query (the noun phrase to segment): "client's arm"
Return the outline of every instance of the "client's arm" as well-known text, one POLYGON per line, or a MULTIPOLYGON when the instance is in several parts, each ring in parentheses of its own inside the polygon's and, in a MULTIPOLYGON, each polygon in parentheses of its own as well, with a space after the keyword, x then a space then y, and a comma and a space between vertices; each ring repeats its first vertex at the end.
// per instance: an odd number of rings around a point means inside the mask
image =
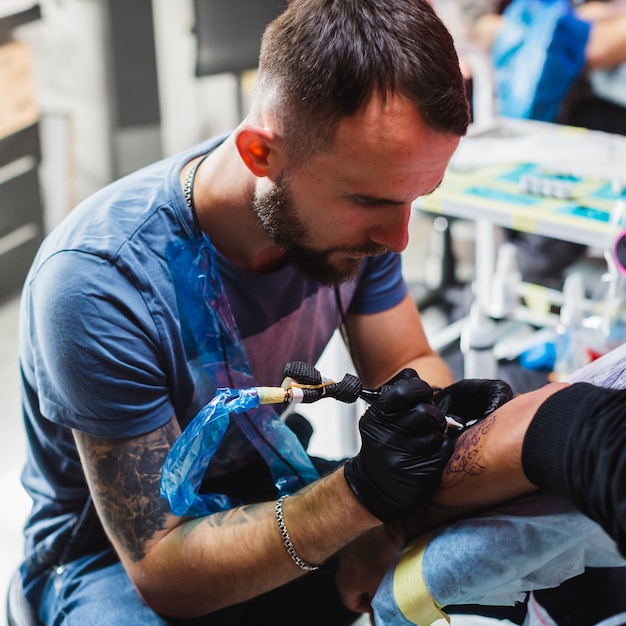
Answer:
POLYGON ((522 446, 527 429, 535 414, 544 401, 553 394, 567 386, 565 383, 552 383, 534 391, 520 395, 499 407, 496 411, 463 433, 457 440, 454 453, 444 470, 439 488, 425 507, 415 511, 393 526, 392 533, 401 544, 437 526, 467 516, 480 510, 523 495, 537 489, 524 474, 522 467, 522 446))
MULTIPOLYGON (((479 380, 467 380, 456 383, 437 394, 435 400, 444 413, 459 416, 465 421, 488 414, 482 421, 465 431, 457 440, 454 454, 444 470, 441 485, 429 503, 404 516, 401 522, 379 527, 365 534, 341 551, 336 582, 346 605, 354 611, 367 612, 382 577, 406 542, 436 526, 469 514, 483 507, 530 491, 535 488, 522 477, 511 484, 509 493, 497 483, 516 471, 509 465, 509 444, 507 440, 512 436, 512 425, 518 412, 534 410, 549 393, 545 391, 535 392, 539 396, 532 401, 524 396, 510 401, 491 413, 492 409, 508 399, 511 394, 507 384, 501 381, 479 380), (499 442, 498 448, 506 444, 496 455, 491 441, 499 442), (509 410, 500 418, 500 413, 510 406, 509 410), (500 467, 502 457, 505 467, 500 467)), ((519 458, 525 427, 517 425, 516 444, 519 458)), ((554 391, 564 385, 554 385, 554 391)), ((518 461, 517 466, 521 475, 521 465, 518 461)))
POLYGON ((626 422, 626 390, 611 390, 584 383, 554 383, 516 397, 461 435, 456 443, 455 452, 444 470, 440 487, 427 505, 391 527, 379 527, 346 548, 343 552, 337 582, 347 607, 366 612, 383 576, 405 542, 435 527, 531 492, 539 487, 565 498, 586 515, 600 524, 616 541, 622 554, 626 555, 626 422))
POLYGON ((410 539, 430 528, 468 515, 476 511, 528 493, 538 487, 564 498, 586 515, 601 525, 608 534, 616 540, 622 554, 626 554, 626 435, 626 390, 607 389, 586 383, 553 383, 519 396, 497 409, 494 413, 463 433, 457 442, 455 452, 444 470, 440 487, 424 510, 411 516, 411 521, 403 525, 401 539, 410 539))

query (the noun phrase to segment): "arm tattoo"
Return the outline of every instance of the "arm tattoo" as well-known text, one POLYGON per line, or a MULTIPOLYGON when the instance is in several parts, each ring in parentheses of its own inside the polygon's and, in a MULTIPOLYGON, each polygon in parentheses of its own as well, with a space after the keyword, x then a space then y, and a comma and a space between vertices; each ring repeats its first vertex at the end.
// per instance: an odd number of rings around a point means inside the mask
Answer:
POLYGON ((125 439, 115 439, 95 437, 75 432, 76 441, 82 457, 91 491, 106 529, 122 546, 133 561, 140 561, 146 554, 146 545, 156 532, 165 528, 166 520, 171 514, 166 501, 160 497, 161 469, 165 458, 176 436, 173 419, 168 424, 144 436, 125 439))
MULTIPOLYGON (((444 470, 441 483, 439 488, 443 490, 457 487, 472 477, 483 475, 487 470, 482 454, 483 437, 492 427, 495 421, 495 416, 491 415, 461 434, 456 443, 454 452, 444 470)), ((442 504, 432 499, 406 514, 391 525, 390 532, 402 541, 409 541, 422 534, 436 527, 453 521, 467 515, 474 513, 479 507, 472 504, 448 505, 442 504)))
POLYGON ((444 470, 444 477, 441 488, 446 489, 452 488, 465 481, 470 477, 484 474, 486 470, 481 452, 483 436, 492 428, 496 417, 492 414, 461 434, 455 446, 455 450, 444 470))
POLYGON ((247 504, 229 510, 217 512, 207 516, 204 520, 208 525, 213 527, 239 525, 248 523, 259 519, 266 516, 260 504, 247 504))

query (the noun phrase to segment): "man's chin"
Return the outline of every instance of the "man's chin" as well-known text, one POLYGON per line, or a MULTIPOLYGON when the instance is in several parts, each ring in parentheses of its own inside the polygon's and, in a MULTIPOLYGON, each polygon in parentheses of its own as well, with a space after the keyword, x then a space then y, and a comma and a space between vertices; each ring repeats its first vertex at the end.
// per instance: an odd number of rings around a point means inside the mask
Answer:
POLYGON ((314 267, 307 267, 304 271, 314 280, 328 286, 334 286, 351 281, 357 276, 361 265, 361 259, 342 259, 341 261, 330 264, 325 264, 314 267))

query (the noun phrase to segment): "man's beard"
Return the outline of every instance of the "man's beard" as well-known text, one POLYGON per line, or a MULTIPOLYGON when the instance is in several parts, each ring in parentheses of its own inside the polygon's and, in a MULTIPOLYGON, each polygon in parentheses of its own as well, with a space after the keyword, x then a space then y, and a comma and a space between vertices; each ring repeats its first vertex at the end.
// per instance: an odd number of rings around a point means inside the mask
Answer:
POLYGON ((317 282, 330 286, 346 282, 356 277, 361 265, 361 260, 354 258, 343 258, 340 265, 332 263, 331 258, 332 253, 341 252, 348 255, 375 255, 384 253, 388 250, 382 246, 369 247, 366 251, 362 248, 356 249, 336 248, 323 251, 313 249, 299 242, 306 241, 308 233, 305 225, 298 215, 290 190, 288 178, 282 173, 269 191, 262 195, 257 194, 253 201, 253 208, 264 229, 275 244, 284 250, 287 261, 317 282))

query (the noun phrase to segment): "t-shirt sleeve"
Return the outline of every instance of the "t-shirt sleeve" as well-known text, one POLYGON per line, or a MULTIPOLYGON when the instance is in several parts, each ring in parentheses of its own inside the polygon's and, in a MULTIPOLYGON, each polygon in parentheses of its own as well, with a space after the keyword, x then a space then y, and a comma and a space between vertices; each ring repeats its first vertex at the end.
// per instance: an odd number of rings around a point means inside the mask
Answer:
POLYGON ((68 251, 55 254, 41 266, 25 292, 26 306, 30 307, 28 335, 42 414, 51 421, 95 435, 112 437, 142 434, 167 422, 175 414, 169 396, 161 343, 155 323, 141 294, 123 274, 109 261, 81 252, 68 251))
POLYGON ((348 312, 358 314, 365 314, 378 313, 394 307, 402 301, 408 292, 407 286, 402 274, 401 258, 399 254, 387 253, 382 255, 378 255, 367 259, 352 299, 348 308, 348 312))

